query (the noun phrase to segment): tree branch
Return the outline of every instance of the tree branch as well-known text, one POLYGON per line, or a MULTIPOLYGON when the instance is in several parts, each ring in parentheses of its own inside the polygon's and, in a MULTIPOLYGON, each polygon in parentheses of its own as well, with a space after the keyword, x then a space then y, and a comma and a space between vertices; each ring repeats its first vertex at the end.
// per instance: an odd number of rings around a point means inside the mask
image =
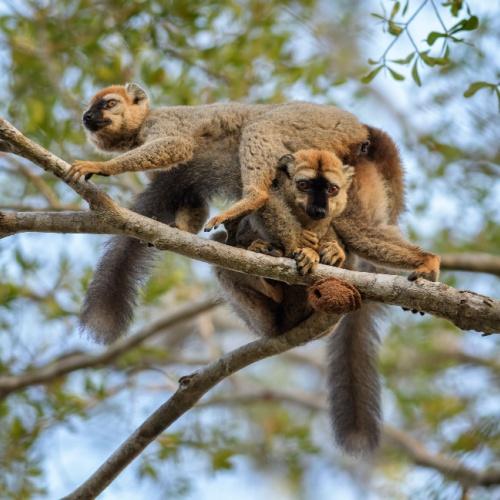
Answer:
MULTIPOLYGON (((123 234, 151 243, 159 249, 173 251, 192 258, 244 273, 275 279, 288 283, 309 285, 322 278, 334 277, 346 280, 355 285, 366 299, 403 306, 448 319, 461 329, 493 333, 500 332, 500 301, 468 291, 460 291, 440 283, 432 283, 422 279, 410 283, 404 277, 356 272, 322 265, 313 275, 301 276, 296 272, 295 262, 289 259, 269 257, 200 238, 145 217, 121 207, 91 183, 80 180, 70 186, 87 200, 105 225, 109 225, 110 233, 123 234)), ((39 164, 62 179, 69 167, 67 163, 27 138, 6 121, 0 118, 0 141, 7 141, 15 152, 39 164)), ((104 225, 95 223, 88 226, 96 232, 102 232, 104 225)), ((13 228, 12 216, 2 215, 10 221, 10 232, 13 228)), ((30 231, 36 230, 37 226, 31 218, 30 231)), ((44 224, 39 226, 46 232, 48 223, 44 224)), ((29 214, 23 220, 27 224, 29 214)), ((0 218, 0 234, 3 225, 0 218)), ((67 225, 63 224, 63 230, 67 231, 67 225)))
POLYGON ((441 255, 441 265, 442 269, 467 271, 474 272, 489 273, 500 276, 500 256, 484 253, 453 253, 441 255))
POLYGON ((298 326, 285 334, 277 337, 259 339, 234 350, 223 356, 218 360, 190 375, 181 378, 178 390, 134 431, 88 480, 64 499, 71 500, 94 498, 102 492, 126 466, 134 460, 149 444, 182 415, 194 406, 197 402, 207 391, 232 374, 253 363, 262 359, 279 354, 295 347, 306 343, 322 335, 337 321, 339 317, 316 313, 298 326))
MULTIPOLYGON (((30 160, 41 167, 64 181, 66 175, 70 167, 69 164, 25 136, 5 119, 0 118, 0 150, 7 152, 11 152, 30 160)), ((92 208, 112 210, 117 205, 108 195, 97 188, 93 183, 81 179, 76 182, 72 182, 68 185, 84 198, 92 208)))
POLYGON ((384 431, 384 435, 401 449, 409 456, 412 461, 418 465, 434 469, 446 476, 457 481, 464 487, 483 486, 492 486, 500 484, 500 469, 488 469, 484 471, 478 471, 468 467, 456 460, 438 453, 434 454, 428 451, 419 441, 408 434, 391 426, 385 426, 384 431))
POLYGON ((172 327, 212 308, 221 303, 219 299, 212 297, 206 297, 186 305, 179 306, 176 311, 159 318, 137 333, 121 339, 100 354, 77 354, 18 375, 0 376, 0 398, 4 398, 10 393, 32 385, 47 383, 55 379, 77 370, 94 367, 103 366, 134 348, 164 329, 172 327))
MULTIPOLYGON (((491 486, 500 484, 500 469, 491 469, 484 471, 477 471, 466 466, 457 460, 438 453, 431 453, 421 443, 406 432, 389 425, 385 425, 383 431, 385 439, 403 451, 411 461, 418 465, 436 470, 445 476, 458 482, 464 487, 491 486)), ((285 402, 300 406, 316 411, 327 412, 328 408, 324 398, 320 398, 309 393, 302 393, 274 390, 262 390, 264 391, 242 392, 222 397, 214 397, 198 406, 250 404, 266 402, 285 402)))
POLYGON ((46 211, 24 212, 0 211, 0 238, 22 232, 42 232, 71 233, 104 234, 111 234, 117 231, 112 223, 107 222, 98 212, 86 211, 46 211))

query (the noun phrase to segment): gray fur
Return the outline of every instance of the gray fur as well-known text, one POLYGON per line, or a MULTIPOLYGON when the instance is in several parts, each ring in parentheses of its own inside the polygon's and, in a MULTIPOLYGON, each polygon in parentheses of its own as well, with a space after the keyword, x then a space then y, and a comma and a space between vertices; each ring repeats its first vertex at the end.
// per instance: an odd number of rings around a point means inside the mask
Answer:
POLYGON ((328 339, 327 351, 328 355, 328 386, 331 421, 336 442, 344 451, 352 455, 358 455, 372 452, 379 446, 381 422, 380 380, 377 367, 379 337, 377 333, 376 316, 381 308, 378 304, 365 302, 360 309, 344 316, 337 327, 328 339))

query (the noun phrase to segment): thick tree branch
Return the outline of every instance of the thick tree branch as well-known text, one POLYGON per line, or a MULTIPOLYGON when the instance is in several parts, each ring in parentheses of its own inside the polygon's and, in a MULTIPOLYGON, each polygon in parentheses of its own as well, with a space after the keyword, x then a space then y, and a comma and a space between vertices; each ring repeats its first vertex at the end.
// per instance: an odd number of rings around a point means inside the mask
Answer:
POLYGON ((208 310, 221 303, 220 299, 212 297, 207 297, 188 304, 177 307, 176 311, 159 318, 137 333, 121 339, 100 354, 77 354, 18 375, 0 376, 0 398, 6 397, 10 393, 32 385, 47 383, 55 379, 77 370, 94 367, 104 366, 142 343, 164 329, 174 326, 208 310))
MULTIPOLYGON (((500 332, 500 301, 467 291, 460 291, 439 283, 431 283, 421 279, 411 283, 401 277, 387 275, 363 273, 320 265, 316 274, 303 277, 297 274, 294 262, 288 259, 278 259, 249 252, 197 237, 170 227, 121 207, 91 183, 79 181, 70 186, 87 200, 106 225, 114 226, 112 232, 128 235, 150 243, 162 250, 167 250, 244 273, 267 277, 295 284, 310 284, 322 278, 333 277, 347 280, 357 287, 366 299, 395 304, 429 313, 449 320, 462 329, 472 329, 486 333, 500 332)), ((67 163, 27 138, 5 120, 0 118, 0 140, 9 143, 15 152, 33 161, 62 179, 69 167, 67 163)), ((96 232, 101 232, 103 225, 95 224, 96 232)), ((2 231, 2 222, 0 218, 0 234, 2 231)), ((35 223, 30 230, 35 230, 35 223)))
MULTIPOLYGON (((291 284, 311 284, 320 279, 334 277, 346 280, 356 286, 366 299, 372 300, 419 310, 449 320, 461 329, 492 333, 500 332, 500 301, 469 291, 458 290, 441 283, 432 283, 422 279, 411 283, 403 277, 390 275, 365 273, 320 265, 315 273, 307 276, 302 276, 297 273, 294 261, 290 259, 269 257, 229 246, 189 234, 117 206, 114 212, 102 218, 101 213, 91 213, 87 216, 80 212, 70 213, 67 217, 76 219, 75 232, 81 232, 84 228, 93 233, 125 234, 145 241, 162 250, 169 250, 199 260, 244 273, 275 279, 291 284)), ((64 221, 65 214, 57 212, 51 213, 52 221, 46 218, 47 213, 25 213, 10 214, 4 211, 0 216, 0 233, 8 234, 22 227, 29 231, 47 231, 68 232, 71 228, 71 221, 64 221)))
POLYGON ((21 232, 42 232, 73 233, 102 234, 111 234, 117 231, 112 223, 107 222, 98 212, 86 211, 46 211, 24 212, 0 211, 0 238, 9 235, 21 232))
POLYGON ((268 357, 276 355, 308 342, 322 335, 338 320, 338 316, 330 316, 318 313, 306 320, 297 327, 278 337, 259 339, 243 346, 223 356, 218 360, 188 376, 181 378, 178 390, 134 431, 88 480, 65 498, 72 500, 94 498, 104 490, 124 468, 138 456, 149 444, 182 415, 194 406, 197 402, 207 391, 232 374, 255 362, 268 357))

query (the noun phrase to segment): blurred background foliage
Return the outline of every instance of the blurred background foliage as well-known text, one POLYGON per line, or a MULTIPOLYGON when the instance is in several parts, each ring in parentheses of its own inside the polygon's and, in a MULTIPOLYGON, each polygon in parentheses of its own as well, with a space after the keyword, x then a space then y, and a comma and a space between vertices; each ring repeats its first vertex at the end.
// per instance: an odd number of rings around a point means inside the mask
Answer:
MULTIPOLYGON (((334 103, 357 114, 363 121, 385 129, 399 142, 407 169, 408 211, 402 224, 412 239, 437 252, 478 251, 498 254, 500 239, 498 208, 500 130, 498 125, 500 9, 497 2, 329 0, 209 0, 202 2, 179 0, 9 0, 0 2, 0 113, 30 137, 68 160, 98 155, 86 144, 79 115, 97 88, 133 80, 145 84, 156 104, 201 104, 219 101, 274 102, 297 99, 334 103)), ((388 441, 372 461, 353 461, 337 454, 323 410, 325 378, 322 341, 292 353, 260 363, 226 381, 160 439, 108 489, 102 498, 264 498, 458 498, 464 493, 458 483, 431 470, 420 468, 388 441)), ((251 337, 223 308, 202 315, 102 367, 81 371, 9 394, 0 401, 0 498, 57 498, 83 480, 143 418, 175 389, 177 378, 251 337)), ((385 422, 410 434, 430 450, 451 456, 480 471, 497 463, 500 444, 498 340, 460 332, 441 319, 418 318, 391 307, 386 319, 381 362, 384 379, 385 422)), ((99 350, 78 335, 77 313, 104 238, 90 235, 18 235, 0 241, 0 375, 21 374, 78 353, 99 350)), ((20 158, 4 155, 0 157, 0 209, 53 210, 85 208, 80 199, 61 182, 20 158)), ((214 286, 207 266, 167 253, 145 291, 136 329, 214 286)), ((120 201, 126 203, 143 188, 145 178, 139 173, 97 180, 120 201)), ((443 281, 498 297, 498 278, 491 275, 448 272, 443 281)), ((494 498, 495 490, 474 488, 472 498, 494 498)))

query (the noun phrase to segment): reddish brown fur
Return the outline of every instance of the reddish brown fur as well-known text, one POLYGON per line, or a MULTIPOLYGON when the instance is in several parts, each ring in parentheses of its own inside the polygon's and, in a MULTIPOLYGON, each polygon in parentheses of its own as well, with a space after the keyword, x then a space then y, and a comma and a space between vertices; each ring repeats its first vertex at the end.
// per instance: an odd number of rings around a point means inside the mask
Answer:
POLYGON ((94 95, 90 103, 91 106, 99 101, 108 94, 117 94, 123 97, 127 104, 132 104, 132 100, 130 95, 127 92, 124 86, 118 85, 112 85, 101 90, 94 95))
POLYGON ((370 146, 368 156, 389 186, 390 195, 388 200, 391 202, 390 213, 390 222, 395 223, 401 213, 405 209, 404 196, 404 172, 402 168, 399 152, 396 145, 389 135, 382 130, 367 126, 369 133, 370 146))

